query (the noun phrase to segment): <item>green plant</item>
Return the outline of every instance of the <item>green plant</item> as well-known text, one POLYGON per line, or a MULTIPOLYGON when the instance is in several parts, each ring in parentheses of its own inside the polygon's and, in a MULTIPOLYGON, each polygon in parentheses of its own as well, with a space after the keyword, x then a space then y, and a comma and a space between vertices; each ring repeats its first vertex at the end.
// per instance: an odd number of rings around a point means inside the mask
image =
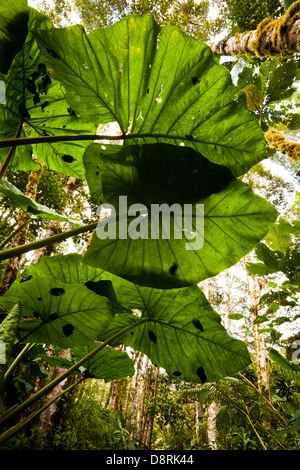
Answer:
MULTIPOLYGON (((218 63, 208 47, 171 26, 159 27, 151 14, 140 17, 128 16, 106 29, 93 31, 87 36, 81 26, 55 29, 47 18, 18 0, 11 7, 8 1, 2 2, 9 13, 0 28, 1 76, 7 87, 7 103, 0 108, 2 121, 0 146, 3 163, 0 174, 2 192, 24 210, 41 219, 52 218, 73 224, 75 228, 51 237, 1 251, 0 261, 97 229, 98 222, 83 225, 27 198, 5 179, 6 169, 31 171, 37 168, 31 157, 32 150, 50 170, 86 180, 93 204, 107 203, 118 208, 119 196, 126 196, 130 204, 141 203, 150 211, 152 204, 179 204, 180 209, 190 204, 192 223, 189 235, 197 239, 197 205, 203 204, 204 239, 201 250, 186 250, 186 237, 178 238, 173 228, 169 238, 151 238, 151 225, 147 237, 102 239, 95 233, 84 257, 74 254, 43 257, 39 263, 27 267, 0 300, 8 315, 0 328, 0 336, 9 354, 15 345, 31 343, 50 344, 71 349, 73 356, 65 372, 22 403, 5 411, 0 420, 4 428, 25 409, 35 403, 56 384, 70 374, 84 369, 93 376, 107 379, 107 370, 119 377, 133 375, 133 366, 128 356, 120 356, 110 347, 124 344, 147 354, 153 363, 164 368, 170 376, 197 383, 214 382, 244 369, 251 361, 246 345, 241 341, 229 336, 197 283, 233 265, 263 239, 274 225, 278 213, 266 200, 256 195, 238 178, 267 156, 262 131, 255 117, 248 112, 244 92, 233 85, 227 69, 218 63), (117 122, 118 132, 110 136, 96 134, 97 126, 117 122), (7 52, 6 37, 19 45, 14 56, 7 52), (111 354, 115 355, 112 370, 108 361, 111 354), (103 143, 87 143, 96 140, 103 143)), ((128 234, 137 226, 135 218, 130 213, 125 227, 128 234)), ((3 444, 16 432, 16 428, 7 428, 0 438, 3 444)), ((119 229, 122 223, 122 214, 117 214, 113 229, 119 229)), ((12 369, 4 367, 4 374, 10 375, 12 369)), ((119 426, 121 440, 127 437, 119 426)))

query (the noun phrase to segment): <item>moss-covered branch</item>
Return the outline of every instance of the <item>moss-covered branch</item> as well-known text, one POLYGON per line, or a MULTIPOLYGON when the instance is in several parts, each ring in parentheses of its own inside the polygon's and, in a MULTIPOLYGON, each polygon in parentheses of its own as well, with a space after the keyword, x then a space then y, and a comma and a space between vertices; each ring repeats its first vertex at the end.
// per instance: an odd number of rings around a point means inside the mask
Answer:
POLYGON ((292 142, 287 139, 283 133, 273 128, 269 128, 264 135, 267 143, 270 148, 277 149, 282 153, 286 155, 293 160, 300 163, 300 143, 296 142, 292 142))
POLYGON ((211 49, 218 54, 223 55, 236 55, 240 54, 255 55, 260 57, 267 56, 281 56, 300 52, 300 0, 292 4, 283 16, 275 20, 271 17, 264 19, 258 26, 256 30, 240 33, 210 45, 211 49))

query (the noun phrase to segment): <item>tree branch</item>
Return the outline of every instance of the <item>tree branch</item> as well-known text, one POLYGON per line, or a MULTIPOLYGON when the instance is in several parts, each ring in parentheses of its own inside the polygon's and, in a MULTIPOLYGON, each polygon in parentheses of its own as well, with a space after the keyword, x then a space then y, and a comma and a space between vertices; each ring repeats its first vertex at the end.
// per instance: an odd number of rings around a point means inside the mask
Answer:
POLYGON ((224 39, 216 43, 210 45, 212 51, 220 55, 235 55, 240 54, 255 55, 260 57, 267 56, 281 56, 300 52, 300 0, 292 4, 283 16, 275 20, 271 17, 264 19, 258 26, 256 30, 236 34, 235 36, 224 39))
POLYGON ((278 150, 282 153, 286 155, 293 160, 300 163, 300 143, 287 140, 283 133, 273 128, 271 128, 263 134, 267 143, 270 148, 274 148, 278 150))
POLYGON ((11 248, 0 252, 0 261, 26 253, 31 251, 36 250, 42 247, 51 245, 51 244, 60 242, 79 234, 94 230, 97 226, 98 222, 96 222, 85 226, 77 228, 75 228, 65 232, 51 236, 47 238, 23 245, 11 248))

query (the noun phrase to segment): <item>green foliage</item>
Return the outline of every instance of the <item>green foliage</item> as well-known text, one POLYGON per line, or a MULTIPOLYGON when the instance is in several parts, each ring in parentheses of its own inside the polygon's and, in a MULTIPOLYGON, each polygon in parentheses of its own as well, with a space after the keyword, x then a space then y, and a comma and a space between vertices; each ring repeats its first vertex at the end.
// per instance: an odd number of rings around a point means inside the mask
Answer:
POLYGON ((230 76, 225 67, 218 65, 210 49, 206 46, 171 26, 162 27, 158 43, 159 28, 151 14, 143 17, 127 17, 106 30, 95 30, 86 37, 81 26, 50 31, 40 30, 36 35, 45 61, 55 79, 63 82, 68 101, 76 113, 89 121, 100 123, 117 122, 123 134, 129 132, 135 143, 167 142, 178 145, 182 142, 200 152, 211 161, 228 166, 235 175, 243 173, 256 163, 265 157, 265 148, 260 128, 245 107, 244 94, 232 84, 230 76))
MULTIPOLYGON (((33 145, 18 145, 10 170, 35 170, 32 153, 51 171, 81 179, 88 184, 91 211, 97 203, 111 203, 118 207, 118 196, 127 196, 129 203, 143 203, 147 210, 153 204, 192 204, 194 212, 191 233, 196 228, 195 209, 197 204, 204 204, 204 242, 201 250, 188 250, 172 231, 169 238, 99 240, 96 232, 84 257, 75 254, 45 257, 25 269, 0 300, 8 312, 20 304, 22 308, 17 334, 18 342, 71 348, 72 361, 62 361, 54 355, 47 363, 67 368, 64 377, 75 371, 108 381, 133 375, 134 367, 127 354, 113 349, 119 343, 145 353, 154 364, 165 369, 170 376, 194 383, 217 382, 244 369, 252 362, 245 343, 227 334, 220 318, 197 285, 199 281, 214 276, 234 264, 253 249, 270 231, 279 213, 271 205, 238 179, 266 156, 263 131, 246 107, 262 116, 262 107, 290 97, 296 72, 295 61, 264 63, 257 74, 254 68, 241 74, 239 85, 245 88, 246 94, 232 83, 228 70, 217 62, 209 47, 170 25, 160 27, 152 15, 127 16, 106 29, 94 30, 87 35, 82 26, 55 29, 47 18, 18 1, 22 20, 22 30, 16 35, 17 16, 10 13, 6 24, 1 15, 0 32, 17 44, 13 56, 5 53, 1 77, 7 88, 7 102, 0 106, 2 140, 14 138, 19 128, 21 137, 34 137, 33 145), (109 140, 102 134, 93 144, 98 127, 112 122, 120 129, 109 140), (6 34, 12 21, 11 36, 6 34)), ((91 400, 81 408, 74 407, 63 430, 63 449, 83 449, 108 448, 131 448, 130 435, 120 418, 95 409, 95 403, 91 400), (87 415, 91 410, 95 413, 93 426, 87 415)), ((62 221, 70 221, 68 214, 59 215, 41 202, 28 200, 15 183, 3 178, 0 189, 27 213, 62 221)), ((298 258, 280 250, 280 254, 260 243, 257 253, 265 269, 290 273, 290 281, 295 283, 298 258)), ((165 423, 178 423, 183 414, 177 411, 172 400, 158 401, 153 404, 153 412, 159 411, 165 423)), ((2 416, 2 422, 13 418, 29 403, 35 403, 53 385, 54 381, 2 416)), ((181 13, 187 17, 198 10, 194 1, 180 4, 181 13)), ((229 427, 229 411, 225 408, 218 420, 224 434, 229 427)), ((243 447, 255 446, 242 421, 243 447)), ((126 5, 116 1, 108 15, 126 5)), ((277 309, 274 297, 269 305, 272 312, 277 309)), ((59 430, 53 445, 59 448, 59 430)), ((27 396, 32 389, 23 381, 27 396)), ((52 182, 59 194, 62 188, 52 182)), ((62 198, 60 209, 68 199, 62 198)), ((8 154, 4 148, 1 160, 8 154)), ((289 235, 299 228, 295 225, 289 235)), ((207 3, 198 6, 205 10, 207 3)))
POLYGON ((295 80, 297 80, 298 69, 298 65, 295 58, 282 59, 274 58, 265 58, 260 60, 258 64, 256 59, 250 60, 249 62, 238 75, 238 85, 246 92, 248 108, 260 119, 264 130, 276 124, 282 123, 290 130, 297 128, 299 116, 298 108, 292 99, 297 90, 295 80))
POLYGON ((100 402, 86 393, 80 395, 78 400, 74 405, 62 424, 56 427, 51 444, 53 450, 123 450, 134 449, 134 445, 129 440, 129 432, 124 428, 118 415, 105 409, 98 404, 100 402))
POLYGON ((123 343, 147 354, 154 363, 166 369, 171 374, 189 381, 201 382, 216 380, 224 374, 231 374, 249 364, 249 355, 243 343, 227 335, 220 321, 220 317, 213 310, 203 294, 197 286, 180 289, 165 290, 139 286, 101 270, 84 265, 81 256, 75 254, 42 258, 39 263, 29 266, 23 274, 23 280, 30 279, 25 282, 15 283, 3 297, 3 303, 7 306, 14 303, 16 298, 21 298, 25 307, 24 315, 33 317, 31 321, 24 321, 20 328, 22 333, 43 336, 43 341, 52 344, 58 344, 62 347, 74 346, 75 334, 87 335, 86 329, 90 327, 93 331, 89 337, 97 340, 107 340, 131 325, 133 329, 119 338, 112 344, 123 343), (91 300, 91 310, 89 323, 84 318, 88 308, 81 312, 76 310, 74 298, 73 303, 76 314, 68 315, 64 309, 75 291, 77 303, 82 304, 81 293, 91 300), (59 286, 66 291, 57 298, 57 302, 53 302, 46 281, 51 286, 59 286), (37 308, 41 300, 35 300, 34 289, 46 289, 44 294, 39 290, 38 298, 42 297, 45 311, 37 308), (66 325, 74 325, 74 331, 67 337, 63 337, 60 330, 66 325), (98 317, 101 312, 100 300, 108 302, 108 298, 115 314, 113 322, 106 302, 102 308, 102 317, 98 317), (39 311, 40 320, 36 320, 33 312, 39 311), (142 311, 141 317, 131 312, 136 310, 142 311), (92 310, 94 300, 97 305, 97 310, 92 310), (66 305, 59 302, 65 296, 66 305), (103 321, 106 327, 105 331, 101 331, 103 321), (51 304, 45 301, 45 296, 51 300, 51 304), (26 287, 30 286, 30 298, 26 287), (51 318, 55 310, 56 317, 51 318), (230 361, 235 356, 235 362, 230 361), (106 323, 110 317, 110 324, 106 323))
POLYGON ((5 15, 1 14, 0 19, 0 62, 0 73, 7 73, 14 57, 22 47, 28 33, 28 18, 29 14, 26 0, 17 0, 13 4, 8 0, 2 0, 2 12, 5 11, 5 15))
POLYGON ((15 204, 21 208, 27 213, 29 217, 34 219, 51 220, 65 221, 70 223, 75 226, 83 225, 78 221, 76 221, 69 218, 61 215, 52 210, 47 207, 35 202, 31 198, 27 197, 16 187, 7 181, 0 181, 0 191, 15 204))
MULTIPOLYGON (((234 179, 228 169, 212 164, 200 155, 188 148, 175 147, 164 144, 152 144, 140 146, 131 146, 110 156, 95 156, 95 147, 92 154, 84 157, 86 166, 96 161, 101 170, 100 175, 86 176, 94 195, 101 193, 101 199, 118 208, 118 194, 127 196, 128 206, 138 200, 148 212, 148 216, 139 221, 140 230, 144 235, 133 243, 136 221, 125 221, 126 231, 131 237, 124 236, 124 222, 120 220, 110 224, 110 229, 116 233, 116 239, 99 237, 97 230, 85 257, 85 263, 95 267, 99 267, 139 284, 157 287, 170 288, 190 285, 212 276, 234 264, 253 247, 266 234, 273 224, 276 214, 273 208, 264 200, 254 195, 248 186, 234 179), (152 219, 152 204, 158 205, 158 209, 165 204, 171 204, 179 204, 180 215, 170 217, 171 232, 169 236, 165 234, 164 221, 152 219), (192 204, 192 228, 188 229, 185 225, 184 218, 185 203, 192 204), (197 213, 197 204, 204 204, 204 214, 197 213), (199 220, 203 216, 203 224, 199 231, 199 220), (153 229, 159 233, 153 239, 153 229), (256 230, 254 235, 252 227, 255 223, 256 230), (173 273, 172 264, 178 268, 173 273), (197 233, 196 238, 189 230, 197 233), (182 234, 180 239, 178 235, 180 229, 182 234), (194 249, 196 243, 198 248, 194 249)), ((124 217, 119 207, 117 214, 124 217)))
POLYGON ((111 308, 107 298, 99 296, 83 286, 75 284, 63 284, 52 278, 43 277, 39 279, 34 279, 14 284, 4 295, 1 300, 8 310, 13 307, 16 303, 20 302, 22 306, 22 314, 23 318, 20 322, 19 333, 23 342, 30 336, 30 341, 57 345, 63 348, 79 345, 86 345, 98 339, 100 335, 104 332, 112 318, 111 308))
POLYGON ((277 0, 267 0, 258 2, 255 0, 227 0, 224 4, 223 8, 224 10, 224 16, 228 18, 231 35, 237 32, 244 32, 250 30, 255 30, 261 21, 270 16, 276 18, 280 16, 285 12, 281 2, 277 0))
POLYGON ((183 31, 199 40, 206 40, 210 35, 218 33, 222 26, 218 17, 216 20, 208 19, 209 9, 209 2, 206 0, 197 1, 193 0, 182 1, 174 0, 163 0, 158 1, 150 0, 135 0, 131 1, 125 0, 112 0, 108 1, 92 0, 75 0, 75 9, 81 18, 83 25, 88 32, 98 28, 104 28, 111 25, 116 21, 127 15, 141 16, 151 12, 159 24, 169 24, 177 26, 183 31))

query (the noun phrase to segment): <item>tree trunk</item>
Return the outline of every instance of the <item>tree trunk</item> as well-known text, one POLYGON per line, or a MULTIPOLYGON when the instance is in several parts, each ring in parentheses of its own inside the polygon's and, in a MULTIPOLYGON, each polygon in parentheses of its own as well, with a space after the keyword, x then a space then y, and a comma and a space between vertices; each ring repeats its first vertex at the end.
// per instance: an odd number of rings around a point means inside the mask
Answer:
POLYGON ((212 51, 221 55, 232 55, 243 54, 261 56, 284 56, 295 53, 300 52, 300 0, 293 3, 283 16, 275 20, 270 17, 263 20, 258 26, 256 30, 242 33, 238 33, 228 39, 224 39, 214 44, 210 44, 212 51))
MULTIPOLYGON (((32 448, 38 450, 47 450, 48 446, 49 438, 55 426, 59 422, 63 410, 62 407, 61 397, 54 402, 40 415, 35 423, 35 428, 31 438, 32 448)), ((47 403, 73 383, 75 379, 73 374, 72 374, 62 381, 47 394, 44 400, 43 405, 47 403)), ((57 366, 56 365, 51 380, 52 380, 61 375, 65 370, 57 366)), ((64 350, 58 355, 61 357, 71 359, 70 350, 64 350)))
MULTIPOLYGON (((128 383, 127 389, 125 402, 124 407, 124 417, 125 423, 127 420, 127 413, 128 411, 131 394, 131 389, 133 381, 133 377, 130 377, 128 383)), ((140 353, 136 351, 133 362, 136 367, 139 356, 140 353)))
POLYGON ((132 439, 134 435, 135 428, 137 415, 139 397, 139 393, 141 378, 143 366, 144 357, 143 353, 139 353, 139 357, 137 363, 137 367, 135 383, 135 387, 133 400, 132 407, 132 413, 130 423, 132 430, 130 435, 130 439, 132 439))
POLYGON ((212 450, 216 450, 218 449, 217 444, 217 438, 218 434, 216 426, 216 418, 218 411, 218 407, 215 401, 214 401, 208 406, 207 411, 207 440, 208 444, 212 450))
POLYGON ((121 401, 122 392, 123 386, 125 379, 120 379, 122 380, 113 380, 111 384, 111 390, 110 407, 111 411, 116 412, 120 411, 121 401))
POLYGON ((143 379, 143 388, 140 401, 139 410, 139 419, 137 432, 138 440, 143 441, 144 430, 145 424, 145 399, 149 399, 149 372, 148 368, 149 358, 145 355, 145 360, 143 366, 144 370, 143 379))
MULTIPOLYGON (((209 406, 207 409, 207 436, 208 444, 211 448, 213 450, 217 450, 217 446, 216 442, 217 434, 215 419, 218 411, 218 407, 215 401, 213 401, 209 406)), ((208 301, 210 301, 210 294, 208 280, 206 280, 202 282, 202 288, 205 295, 208 301)))
MULTIPOLYGON (((22 255, 21 256, 10 258, 6 264, 1 282, 0 291, 0 296, 4 295, 4 294, 9 288, 18 276, 21 263, 22 255)), ((42 165, 36 158, 35 160, 40 166, 39 170, 33 172, 29 175, 28 182, 25 195, 35 201, 38 186, 40 178, 42 171, 42 165)), ((25 225, 15 236, 12 243, 11 247, 15 247, 20 246, 25 244, 26 239, 28 231, 28 225, 25 225)), ((18 217, 17 225, 17 229, 23 226, 29 218, 29 217, 25 212, 21 210, 18 217)))
MULTIPOLYGON (((157 388, 158 380, 157 382, 159 368, 151 365, 148 371, 148 400, 150 404, 157 395, 157 388)), ((151 448, 152 435, 154 422, 154 415, 147 410, 144 420, 144 424, 143 443, 145 445, 146 449, 150 450, 151 448)))
MULTIPOLYGON (((259 281, 257 277, 247 272, 248 289, 249 301, 249 307, 251 315, 252 324, 252 328, 254 340, 256 356, 257 377, 258 383, 258 388, 260 392, 264 389, 268 389, 269 384, 267 366, 265 344, 265 340, 264 335, 260 333, 260 325, 253 323, 259 314, 259 302, 261 294, 261 287, 259 281)), ((250 257, 248 257, 247 261, 255 261, 250 257)))
POLYGON ((195 422, 196 436, 200 444, 202 443, 202 439, 201 435, 200 424, 202 420, 202 410, 201 406, 197 397, 196 396, 195 405, 195 422))
POLYGON ((226 303, 227 305, 226 325, 226 329, 229 335, 230 333, 231 335, 231 320, 229 317, 229 316, 231 313, 231 291, 233 279, 233 275, 229 272, 227 272, 226 280, 227 286, 227 293, 226 291, 227 299, 226 303))

